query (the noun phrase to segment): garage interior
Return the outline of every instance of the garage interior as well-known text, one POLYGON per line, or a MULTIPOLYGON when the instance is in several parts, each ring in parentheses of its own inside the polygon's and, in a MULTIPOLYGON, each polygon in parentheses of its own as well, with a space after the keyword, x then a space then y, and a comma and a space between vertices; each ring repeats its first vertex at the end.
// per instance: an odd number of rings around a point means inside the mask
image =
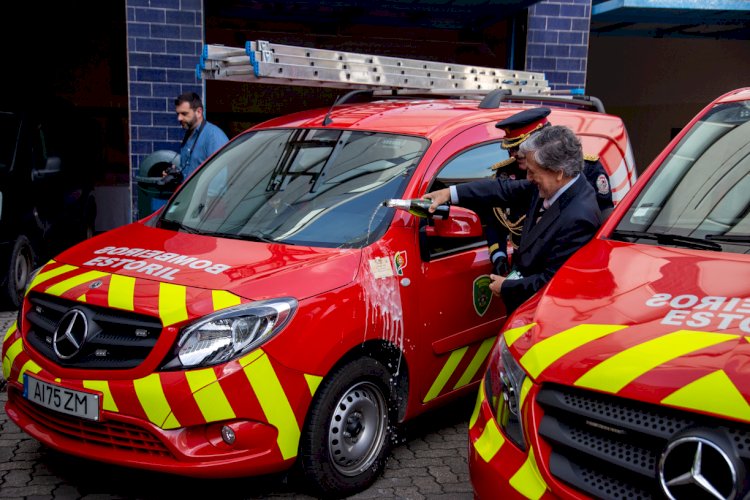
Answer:
MULTIPOLYGON (((738 0, 704 3, 687 0, 665 0, 660 8, 642 0, 593 0, 586 91, 602 100, 609 113, 620 115, 628 128, 638 169, 642 171, 682 126, 703 106, 718 95, 750 83, 750 4, 738 0)), ((205 43, 240 46, 250 39, 267 39, 278 43, 523 70, 527 9, 534 1, 516 2, 508 0, 389 0, 375 4, 359 0, 319 1, 204 0, 205 43)), ((70 0, 56 3, 12 2, 6 5, 6 27, 1 36, 8 55, 3 90, 3 101, 26 101, 47 107, 51 113, 79 113, 96 124, 90 146, 101 149, 100 164, 95 169, 97 187, 130 185, 131 168, 129 164, 127 44, 125 0, 105 2, 70 0)), ((265 119, 298 110, 330 105, 340 92, 329 89, 206 81, 206 116, 232 136, 265 119)), ((111 229, 114 219, 97 224, 99 230, 111 229)))

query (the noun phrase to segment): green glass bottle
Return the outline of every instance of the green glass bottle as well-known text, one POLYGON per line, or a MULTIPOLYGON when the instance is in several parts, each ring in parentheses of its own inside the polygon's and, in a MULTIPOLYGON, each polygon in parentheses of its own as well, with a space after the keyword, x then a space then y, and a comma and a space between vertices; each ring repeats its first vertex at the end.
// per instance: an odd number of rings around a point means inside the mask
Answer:
POLYGON ((450 206, 446 204, 439 205, 433 213, 429 213, 429 208, 432 203, 430 199, 388 199, 383 202, 384 207, 385 206, 409 211, 414 215, 422 218, 426 218, 435 216, 443 218, 447 218, 449 215, 450 206))

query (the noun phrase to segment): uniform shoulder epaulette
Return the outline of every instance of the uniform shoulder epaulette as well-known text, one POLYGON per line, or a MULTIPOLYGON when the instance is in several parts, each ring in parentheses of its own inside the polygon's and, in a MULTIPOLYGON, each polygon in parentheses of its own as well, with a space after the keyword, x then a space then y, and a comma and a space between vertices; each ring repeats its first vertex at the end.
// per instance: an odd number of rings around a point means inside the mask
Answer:
POLYGON ((496 163, 491 166, 491 170, 496 170, 503 167, 507 166, 515 162, 516 158, 512 156, 510 156, 510 157, 506 159, 496 163))
POLYGON ((598 156, 600 155, 590 154, 584 154, 583 158, 584 158, 585 161, 594 162, 598 161, 600 157, 598 156))

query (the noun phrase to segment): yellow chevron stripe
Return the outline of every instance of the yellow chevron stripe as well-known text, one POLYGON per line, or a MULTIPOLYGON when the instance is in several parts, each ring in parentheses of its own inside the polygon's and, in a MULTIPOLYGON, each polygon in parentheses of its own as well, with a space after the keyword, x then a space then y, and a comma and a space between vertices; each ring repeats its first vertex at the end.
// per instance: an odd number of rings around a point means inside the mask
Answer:
POLYGON ((3 339, 3 343, 9 339, 17 330, 17 323, 15 319, 10 326, 5 334, 3 339))
POLYGON ((537 324, 535 323, 532 323, 525 325, 504 331, 503 335, 507 345, 510 346, 519 338, 531 328, 537 324))
POLYGON ((22 339, 18 338, 15 342, 12 343, 5 353, 2 364, 3 374, 4 379, 8 381, 10 374, 10 370, 16 357, 22 350, 22 339))
POLYGON ((457 389, 470 383, 483 363, 486 359, 496 339, 495 336, 484 340, 480 346, 472 360, 465 370, 460 378, 453 388, 457 389))
POLYGON ((522 408, 526 398, 529 392, 533 385, 529 377, 525 377, 521 387, 519 404, 519 408, 522 408))
POLYGON ((478 418, 481 408, 482 404, 485 399, 485 383, 483 378, 480 383, 476 401, 473 411, 470 418, 469 425, 469 429, 473 428, 478 418))
POLYGON ((244 367, 245 373, 256 395, 269 423, 277 428, 278 432, 277 441, 283 459, 291 458, 296 456, 300 437, 300 429, 293 411, 280 382, 267 355, 259 348, 254 356, 249 355, 239 361, 244 367))
MULTIPOLYGON (((40 284, 50 279, 73 270, 78 269, 77 267, 69 265, 62 265, 58 267, 49 271, 39 272, 41 273, 37 274, 30 284, 27 290, 30 290, 40 284)), ((56 263, 54 260, 50 260, 45 266, 56 263)))
POLYGON ((304 374, 305 379, 309 387, 311 396, 314 394, 322 380, 322 377, 310 374, 304 374))
POLYGON ((188 319, 186 300, 187 290, 185 286, 166 283, 159 283, 159 314, 165 327, 188 319))
POLYGON ((130 311, 134 311, 135 278, 131 277, 112 274, 110 278, 110 282, 108 292, 108 305, 111 307, 130 311))
POLYGON ((221 387, 217 380, 216 374, 212 368, 189 371, 185 373, 189 385, 193 394, 194 398, 202 413, 206 422, 211 422, 232 419, 236 416, 221 387))
POLYGON ((473 443, 473 445, 477 452, 485 462, 489 462, 499 451, 505 442, 505 439, 500 432, 495 421, 493 420, 488 420, 483 431, 479 438, 473 443))
POLYGON ((452 352, 427 393, 422 401, 425 403, 433 399, 438 396, 453 373, 468 349, 468 347, 463 347, 452 352))
POLYGON ((23 382, 23 377, 24 373, 29 372, 34 374, 38 373, 42 370, 41 366, 30 360, 24 364, 19 372, 18 382, 23 382))
POLYGON ((533 448, 530 448, 528 458, 518 471, 509 479, 509 484, 522 495, 529 499, 538 500, 547 491, 547 486, 540 473, 534 455, 533 448))
POLYGON ((106 273, 98 271, 89 271, 62 281, 52 286, 46 290, 46 293, 59 296, 71 289, 82 284, 95 280, 107 275, 106 273))
POLYGON ((84 294, 83 294, 77 298, 76 297, 76 301, 85 303, 87 301, 85 292, 84 294))
POLYGON ((559 359, 575 349, 587 343, 626 328, 622 325, 593 325, 581 324, 540 341, 534 345, 522 356, 520 363, 526 370, 532 378, 538 377, 543 370, 559 359))
POLYGON ((118 408, 111 393, 108 382, 101 380, 88 380, 83 382, 83 386, 86 388, 97 391, 102 393, 102 409, 113 412, 119 412, 118 408))
POLYGON ((698 331, 680 330, 632 347, 621 352, 598 364, 578 379, 574 385, 608 392, 615 393, 640 376, 658 366, 678 357, 724 342, 739 338, 738 334, 734 335, 698 331))
POLYGON ((735 385, 723 370, 717 370, 677 390, 661 401, 665 404, 690 409, 709 412, 736 419, 746 421, 750 420, 750 406, 735 385))
POLYGON ((212 290, 212 298, 214 311, 242 304, 241 303, 241 298, 229 292, 222 290, 212 290))
POLYGON ((171 413, 171 409, 167 400, 158 374, 154 373, 142 378, 133 381, 135 391, 139 401, 144 410, 149 421, 162 428, 169 428, 164 425, 167 418, 171 413))

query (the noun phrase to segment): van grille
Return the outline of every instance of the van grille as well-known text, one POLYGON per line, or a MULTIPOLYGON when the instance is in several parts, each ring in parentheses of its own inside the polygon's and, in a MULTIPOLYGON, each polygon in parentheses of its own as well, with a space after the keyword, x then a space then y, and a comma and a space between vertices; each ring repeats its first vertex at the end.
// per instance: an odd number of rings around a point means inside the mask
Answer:
POLYGON ((28 296, 31 306, 23 321, 28 327, 26 340, 33 348, 58 365, 70 368, 118 370, 134 368, 144 361, 156 344, 162 329, 161 322, 155 318, 134 313, 95 306, 47 295, 33 293, 28 296), (53 336, 62 317, 73 308, 83 311, 88 324, 88 334, 80 350, 68 359, 62 359, 55 352, 53 344, 53 336))
POLYGON ((17 389, 9 387, 9 398, 15 405, 16 410, 21 412, 41 429, 45 429, 51 436, 59 436, 75 440, 83 445, 94 446, 125 451, 142 455, 149 455, 170 458, 174 458, 172 454, 162 441, 146 429, 128 423, 110 420, 101 422, 93 422, 55 412, 36 405, 23 398, 17 389))
POLYGON ((554 477, 591 496, 598 498, 634 499, 663 498, 658 477, 659 460, 670 439, 681 432, 693 428, 708 428, 725 435, 748 470, 750 465, 750 427, 740 424, 664 407, 568 387, 545 385, 535 399, 544 411, 538 434, 551 445, 549 469, 554 477))

